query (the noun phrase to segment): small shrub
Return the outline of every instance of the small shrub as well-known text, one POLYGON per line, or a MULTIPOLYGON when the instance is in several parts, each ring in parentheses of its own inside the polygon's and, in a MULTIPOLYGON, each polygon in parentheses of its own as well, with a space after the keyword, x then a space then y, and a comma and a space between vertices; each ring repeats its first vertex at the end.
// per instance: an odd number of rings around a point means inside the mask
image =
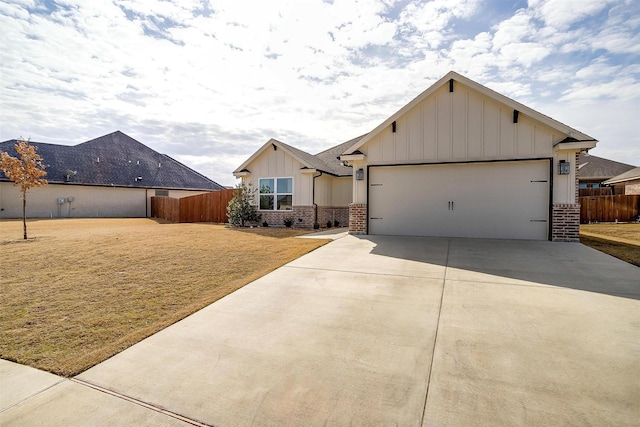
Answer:
POLYGON ((326 228, 331 228, 332 226, 332 225, 331 221, 327 221, 326 226, 328 227, 326 228))
POLYGON ((268 227, 269 225, 267 221, 264 221, 262 224, 263 227, 268 227))
POLYGON ((318 229, 320 228, 320 224, 316 222, 315 222, 313 226, 313 229, 318 229))
POLYGON ((334 223, 334 227, 339 227, 340 222, 337 220, 335 220, 334 223))
POLYGON ((253 204, 255 191, 251 182, 247 186, 243 183, 236 186, 233 199, 229 203, 227 207, 227 215, 229 219, 229 223, 235 226, 239 226, 244 227, 246 222, 255 222, 261 220, 261 215, 258 214, 253 204))
POLYGON ((285 217, 283 221, 284 225, 288 228, 292 227, 294 220, 293 222, 293 218, 289 217, 285 217))

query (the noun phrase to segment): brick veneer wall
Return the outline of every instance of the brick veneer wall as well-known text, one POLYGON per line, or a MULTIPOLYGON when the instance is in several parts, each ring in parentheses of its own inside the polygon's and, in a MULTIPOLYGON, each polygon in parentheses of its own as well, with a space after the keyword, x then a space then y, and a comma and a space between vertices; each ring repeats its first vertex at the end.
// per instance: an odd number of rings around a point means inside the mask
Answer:
POLYGON ((627 181, 625 184, 625 195, 640 195, 640 179, 636 179, 638 180, 627 181))
POLYGON ((265 221, 271 226, 284 226, 284 220, 287 216, 293 219, 293 227, 298 228, 312 228, 313 226, 315 214, 314 206, 293 206, 293 209, 288 211, 268 211, 262 210, 258 212, 261 214, 260 224, 265 221))
POLYGON ((580 204, 554 204, 552 210, 552 241, 571 242, 579 242, 580 204))
POLYGON ((349 204, 349 234, 367 234, 367 204, 355 204, 349 204))
POLYGON ((349 223, 349 207, 318 207, 318 222, 321 227, 325 227, 329 220, 333 225, 336 220, 338 221, 340 226, 347 226, 349 223))

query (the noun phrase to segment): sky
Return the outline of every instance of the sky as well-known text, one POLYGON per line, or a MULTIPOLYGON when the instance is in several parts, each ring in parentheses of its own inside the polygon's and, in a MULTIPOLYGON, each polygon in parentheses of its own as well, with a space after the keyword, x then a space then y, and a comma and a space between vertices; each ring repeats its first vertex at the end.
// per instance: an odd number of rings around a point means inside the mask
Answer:
POLYGON ((452 70, 599 140, 591 154, 640 166, 640 0, 323 0, 173 0, 0 0, 0 141, 25 137, 37 142, 73 145, 119 130, 153 149, 173 157, 224 186, 237 183, 231 172, 271 137, 314 154, 368 132, 452 70))

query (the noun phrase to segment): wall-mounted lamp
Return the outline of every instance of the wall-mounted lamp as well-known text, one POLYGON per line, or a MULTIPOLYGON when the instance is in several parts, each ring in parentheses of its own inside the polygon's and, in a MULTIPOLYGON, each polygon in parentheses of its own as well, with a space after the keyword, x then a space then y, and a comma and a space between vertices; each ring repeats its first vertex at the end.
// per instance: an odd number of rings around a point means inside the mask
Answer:
POLYGON ((564 160, 560 160, 558 166, 558 173, 561 175, 566 175, 570 174, 570 162, 564 160))
POLYGON ((356 170, 356 180, 363 180, 364 178, 364 172, 363 168, 360 168, 356 170))

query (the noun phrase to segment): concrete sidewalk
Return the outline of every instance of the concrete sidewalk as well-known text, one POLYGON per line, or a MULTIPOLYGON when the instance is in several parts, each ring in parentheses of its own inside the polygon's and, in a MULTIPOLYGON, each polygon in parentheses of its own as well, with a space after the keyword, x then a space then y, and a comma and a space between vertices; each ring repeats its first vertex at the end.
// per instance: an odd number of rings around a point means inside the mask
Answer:
POLYGON ((640 269, 581 245, 543 242, 373 236, 344 236, 279 269, 68 381, 7 362, 0 363, 1 394, 0 425, 213 425, 217 426, 276 425, 635 425, 640 417, 640 269))

